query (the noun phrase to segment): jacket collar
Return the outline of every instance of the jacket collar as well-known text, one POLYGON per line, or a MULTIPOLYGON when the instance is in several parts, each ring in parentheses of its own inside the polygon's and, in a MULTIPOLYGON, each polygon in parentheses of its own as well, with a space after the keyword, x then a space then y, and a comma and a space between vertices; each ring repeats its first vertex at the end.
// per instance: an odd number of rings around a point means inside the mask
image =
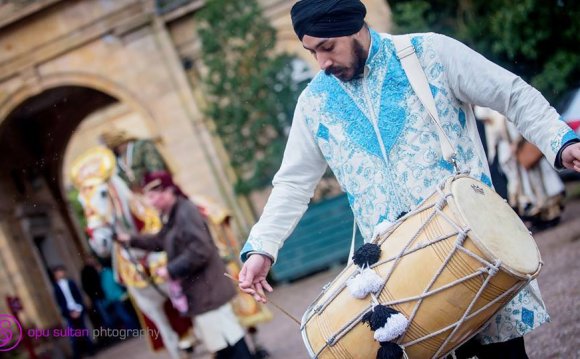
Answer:
POLYGON ((188 199, 185 199, 181 196, 177 196, 177 198, 173 206, 169 212, 169 213, 164 216, 163 215, 162 222, 164 223, 165 227, 169 227, 168 228, 172 226, 174 221, 175 221, 176 214, 178 207, 182 205, 183 201, 188 199))
POLYGON ((381 38, 378 32, 377 32, 373 29, 369 27, 370 40, 369 53, 366 60, 365 67, 367 68, 365 72, 369 72, 372 68, 371 64, 374 58, 379 51, 381 44, 381 38))

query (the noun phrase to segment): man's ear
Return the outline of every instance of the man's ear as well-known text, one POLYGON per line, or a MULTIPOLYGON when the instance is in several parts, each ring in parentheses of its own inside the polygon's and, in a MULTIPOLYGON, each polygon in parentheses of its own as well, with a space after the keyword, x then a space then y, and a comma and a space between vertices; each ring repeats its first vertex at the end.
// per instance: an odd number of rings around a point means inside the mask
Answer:
POLYGON ((366 23, 367 22, 365 22, 359 31, 351 36, 356 39, 358 40, 362 40, 363 36, 365 36, 368 32, 368 27, 366 23))

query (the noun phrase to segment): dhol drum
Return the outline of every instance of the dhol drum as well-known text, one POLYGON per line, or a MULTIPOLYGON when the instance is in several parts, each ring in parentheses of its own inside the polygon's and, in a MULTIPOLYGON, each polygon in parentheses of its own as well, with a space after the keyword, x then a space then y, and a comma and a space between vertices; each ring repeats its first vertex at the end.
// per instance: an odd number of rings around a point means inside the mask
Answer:
POLYGON ((348 265, 334 281, 328 284, 303 316, 301 331, 307 349, 313 358, 375 358, 380 347, 384 344, 376 341, 370 328, 363 321, 363 317, 381 304, 399 312, 408 320, 406 328, 389 342, 397 344, 409 358, 435 358, 444 356, 476 334, 494 314, 512 299, 527 283, 538 275, 542 264, 538 248, 528 230, 512 209, 492 189, 480 182, 465 175, 455 175, 446 180, 436 191, 416 208, 392 225, 386 233, 375 238, 372 242, 380 247, 380 256, 376 262, 368 267, 380 277, 381 283, 374 291, 357 299, 347 283, 363 271, 355 264, 348 265))

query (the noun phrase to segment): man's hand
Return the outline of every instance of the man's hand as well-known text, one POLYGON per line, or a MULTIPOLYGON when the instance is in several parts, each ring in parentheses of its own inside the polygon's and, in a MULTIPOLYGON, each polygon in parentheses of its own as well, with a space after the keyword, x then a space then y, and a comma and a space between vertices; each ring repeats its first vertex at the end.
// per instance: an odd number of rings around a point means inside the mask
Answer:
POLYGON ((576 171, 580 172, 580 143, 577 143, 567 146, 562 153, 562 164, 565 168, 572 169, 576 171))
POLYGON ((71 318, 76 319, 80 317, 81 313, 82 312, 75 311, 71 311, 69 312, 71 317, 71 318))
POLYGON ((166 266, 164 266, 157 269, 156 274, 157 276, 164 280, 166 280, 170 279, 170 276, 166 266))
POLYGON ((267 301, 265 294, 264 289, 271 293, 274 290, 266 280, 266 277, 271 267, 272 263, 271 259, 266 256, 259 254, 252 254, 245 263, 239 275, 239 288, 244 292, 254 296, 255 300, 262 303, 266 303, 267 301))
POLYGON ((117 235, 116 239, 121 243, 126 244, 128 244, 131 238, 132 237, 128 234, 123 232, 118 232, 117 235))

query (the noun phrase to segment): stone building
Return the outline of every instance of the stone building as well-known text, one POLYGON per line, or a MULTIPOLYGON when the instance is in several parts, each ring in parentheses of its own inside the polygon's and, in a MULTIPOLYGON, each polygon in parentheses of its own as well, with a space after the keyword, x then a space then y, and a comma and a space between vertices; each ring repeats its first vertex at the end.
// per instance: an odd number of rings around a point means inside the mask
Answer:
MULTIPOLYGON (((61 320, 53 300, 48 268, 63 262, 77 280, 87 246, 81 230, 73 219, 66 198, 69 162, 84 150, 97 144, 97 134, 112 126, 126 129, 136 136, 154 138, 176 175, 177 180, 188 193, 203 193, 232 210, 239 234, 246 232, 255 219, 246 198, 240 198, 231 190, 234 178, 219 139, 212 134, 212 123, 202 115, 203 93, 199 88, 199 42, 197 38, 195 13, 203 6, 204 1, 102 0, 0 0, 0 297, 0 313, 7 313, 4 297, 17 295, 25 308, 20 317, 25 325, 44 328, 58 326, 61 320)), ((294 54, 315 70, 317 65, 294 37, 288 12, 294 1, 280 0, 259 0, 266 15, 278 31, 278 48, 294 54)), ((391 20, 385 0, 366 0, 369 24, 380 30, 387 30, 391 20)))

